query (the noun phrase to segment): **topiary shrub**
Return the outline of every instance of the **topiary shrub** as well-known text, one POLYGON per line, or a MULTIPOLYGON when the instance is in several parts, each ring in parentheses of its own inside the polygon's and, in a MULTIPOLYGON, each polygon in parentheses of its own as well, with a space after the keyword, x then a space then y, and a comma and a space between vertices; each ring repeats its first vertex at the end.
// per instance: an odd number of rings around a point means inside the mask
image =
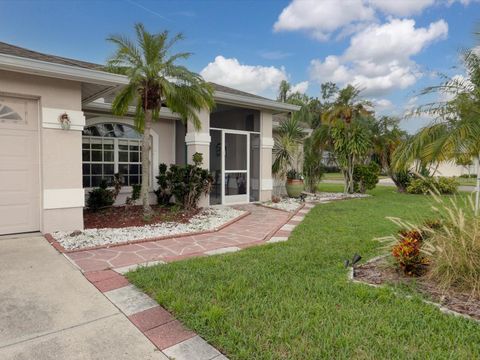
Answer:
POLYGON ((202 168, 203 157, 201 153, 194 153, 193 158, 194 165, 188 164, 184 166, 175 165, 171 165, 169 170, 165 164, 159 165, 159 174, 157 178, 158 189, 155 191, 158 203, 162 205, 168 205, 173 201, 177 204, 188 210, 197 208, 201 195, 208 194, 210 191, 213 179, 207 170, 202 168))
POLYGON ((115 201, 115 194, 113 190, 108 190, 108 185, 106 180, 102 180, 99 187, 92 190, 89 194, 87 201, 87 207, 92 210, 95 211, 105 207, 112 206, 115 201))
POLYGON ((379 180, 380 169, 379 165, 374 162, 371 162, 367 165, 357 165, 354 169, 353 177, 354 183, 354 191, 357 192, 364 193, 368 190, 374 189, 379 180))
POLYGON ((454 178, 440 177, 424 177, 411 180, 411 181, 407 188, 407 192, 411 194, 424 194, 424 195, 432 193, 443 194, 453 194, 457 192, 459 184, 454 178))

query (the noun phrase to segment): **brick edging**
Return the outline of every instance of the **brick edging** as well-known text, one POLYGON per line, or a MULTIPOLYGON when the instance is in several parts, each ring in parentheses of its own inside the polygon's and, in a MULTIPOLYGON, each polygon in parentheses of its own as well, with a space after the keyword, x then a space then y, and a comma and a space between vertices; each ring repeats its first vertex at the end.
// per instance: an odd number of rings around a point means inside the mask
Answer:
MULTIPOLYGON (((304 208, 306 203, 302 203, 300 207, 295 210, 295 212, 290 213, 290 214, 286 221, 279 225, 266 235, 262 240, 262 242, 268 241, 271 238, 286 224, 295 216, 299 213, 298 212, 304 208)), ((282 209, 278 209, 276 210, 280 210, 282 209)))
POLYGON ((196 337, 201 339, 202 344, 194 344, 200 352, 208 346, 210 352, 217 352, 219 356, 223 355, 220 351, 204 340, 194 331, 186 327, 169 311, 159 304, 148 294, 130 282, 126 276, 117 273, 112 270, 101 270, 83 273, 84 277, 104 295, 138 330, 144 336, 160 351, 166 356, 171 349, 180 344, 196 337), (135 290, 144 294, 152 300, 155 304, 154 306, 129 314, 123 311, 121 304, 107 295, 111 292, 128 286, 133 286, 135 290), (164 338, 160 338, 151 332, 165 327, 168 328, 167 345, 164 338), (146 318, 149 321, 145 322, 146 318))
POLYGON ((64 248, 49 232, 43 235, 46 239, 55 249, 61 253, 67 254, 85 251, 101 249, 105 249, 127 245, 137 244, 141 243, 159 241, 189 236, 195 236, 217 232, 252 214, 249 210, 244 210, 244 213, 232 219, 218 227, 210 230, 201 231, 162 236, 151 238, 132 240, 120 243, 100 245, 91 247, 77 249, 73 249, 69 250, 64 248))

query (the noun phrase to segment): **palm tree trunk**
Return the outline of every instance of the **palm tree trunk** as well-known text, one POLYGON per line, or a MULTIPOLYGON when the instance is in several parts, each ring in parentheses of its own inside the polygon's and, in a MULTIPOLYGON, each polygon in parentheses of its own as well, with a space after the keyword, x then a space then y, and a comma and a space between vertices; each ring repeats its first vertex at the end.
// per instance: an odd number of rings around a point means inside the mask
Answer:
POLYGON ((150 135, 152 120, 152 110, 145 110, 145 115, 144 128, 142 142, 142 173, 141 196, 144 216, 147 216, 151 215, 152 210, 149 203, 149 191, 150 169, 150 135))
POLYGON ((480 194, 480 153, 477 157, 476 162, 477 172, 476 189, 475 208, 475 215, 478 215, 479 210, 480 194))

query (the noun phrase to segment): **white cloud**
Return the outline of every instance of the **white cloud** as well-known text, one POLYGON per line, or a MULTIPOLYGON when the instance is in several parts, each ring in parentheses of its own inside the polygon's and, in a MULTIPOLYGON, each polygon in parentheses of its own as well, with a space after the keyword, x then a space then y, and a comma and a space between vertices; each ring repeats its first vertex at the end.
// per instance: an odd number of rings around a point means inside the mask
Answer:
POLYGON ((394 89, 403 89, 414 84, 421 75, 417 65, 411 58, 433 42, 446 38, 448 31, 448 24, 442 20, 430 24, 429 28, 415 28, 415 21, 410 19, 390 19, 389 23, 371 25, 352 37, 349 46, 341 56, 330 55, 323 60, 315 59, 310 62, 310 77, 320 83, 328 81, 332 81, 340 85, 350 83, 360 87, 366 95, 376 96, 394 89))
POLYGON ((237 89, 256 94, 261 94, 267 96, 273 96, 277 90, 280 82, 288 77, 284 68, 279 68, 272 66, 245 65, 240 63, 236 58, 226 58, 219 55, 203 69, 200 73, 206 80, 214 82, 237 89))
POLYGON ((435 2, 435 0, 369 0, 369 2, 372 6, 386 14, 400 16, 407 16, 420 14, 425 8, 432 6, 435 2))
POLYGON ((291 93, 296 93, 296 92, 300 93, 305 94, 308 89, 309 85, 309 82, 307 81, 303 81, 291 86, 290 94, 291 93))
POLYGON ((393 104, 390 100, 386 99, 371 99, 376 108, 389 109, 393 108, 393 104))
POLYGON ((380 22, 381 15, 387 16, 404 17, 419 15, 426 9, 433 6, 449 6, 456 3, 466 6, 479 0, 293 0, 281 12, 273 27, 274 31, 303 31, 320 41, 329 40, 332 34, 336 33, 339 39, 361 31, 365 26, 380 22))
POLYGON ((323 41, 328 40, 331 33, 343 27, 353 23, 372 21, 375 19, 374 10, 365 4, 364 0, 351 0, 347 1, 337 0, 294 0, 285 8, 284 8, 274 26, 274 31, 294 31, 301 30, 306 31, 319 40, 323 41))

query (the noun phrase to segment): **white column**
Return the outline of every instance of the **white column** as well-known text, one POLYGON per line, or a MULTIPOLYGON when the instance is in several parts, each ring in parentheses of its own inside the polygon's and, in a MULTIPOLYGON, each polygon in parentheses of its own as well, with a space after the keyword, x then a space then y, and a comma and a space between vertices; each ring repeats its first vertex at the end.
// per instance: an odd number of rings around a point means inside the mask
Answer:
POLYGON ((260 201, 267 201, 271 199, 273 187, 272 172, 272 151, 274 143, 272 135, 272 113, 264 111, 262 111, 260 116, 261 126, 261 151, 260 155, 261 159, 260 184, 260 201))
MULTIPOLYGON (((208 110, 201 110, 198 115, 201 123, 201 129, 196 129, 191 121, 188 121, 187 128, 187 133, 185 137, 185 141, 187 146, 187 163, 191 164, 193 163, 192 156, 197 152, 203 154, 203 162, 202 167, 209 170, 210 146, 211 139, 210 136, 210 114, 208 110)), ((199 204, 200 207, 204 207, 209 206, 209 197, 208 195, 201 198, 199 204)))

